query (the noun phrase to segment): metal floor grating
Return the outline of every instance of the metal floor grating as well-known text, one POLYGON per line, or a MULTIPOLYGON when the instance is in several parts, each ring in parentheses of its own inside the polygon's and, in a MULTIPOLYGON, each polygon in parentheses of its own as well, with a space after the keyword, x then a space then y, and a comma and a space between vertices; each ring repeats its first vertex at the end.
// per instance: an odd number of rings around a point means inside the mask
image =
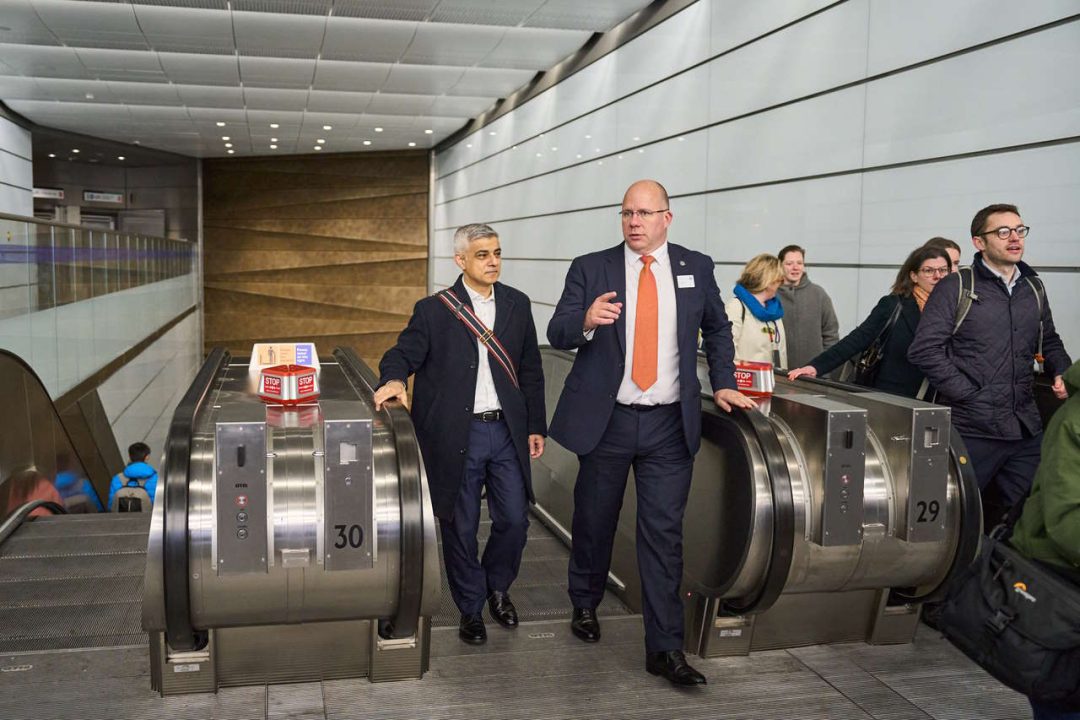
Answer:
MULTIPOLYGON (((567 567, 570 549, 535 517, 531 517, 526 544, 518 576, 510 591, 521 622, 544 620, 557 618, 570 619, 572 608, 567 592, 567 567)), ((452 599, 444 570, 442 574, 442 588, 439 608, 431 619, 434 627, 457 627, 461 615, 452 599)), ((612 593, 607 592, 597 612, 602 616, 626 616, 630 611, 612 593)), ((482 557, 484 545, 490 535, 491 523, 484 503, 478 534, 479 553, 482 557)), ((439 550, 441 559, 441 533, 439 550)))

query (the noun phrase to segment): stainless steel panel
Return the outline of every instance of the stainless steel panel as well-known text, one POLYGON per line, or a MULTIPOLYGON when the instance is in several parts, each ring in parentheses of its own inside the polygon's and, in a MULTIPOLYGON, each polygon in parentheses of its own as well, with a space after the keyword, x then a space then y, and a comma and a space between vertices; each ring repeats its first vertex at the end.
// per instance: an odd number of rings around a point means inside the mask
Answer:
POLYGON ((326 571, 334 571, 372 568, 374 560, 374 547, 377 537, 373 531, 372 428, 371 418, 351 417, 341 410, 354 409, 323 405, 325 446, 324 465, 324 494, 325 502, 324 554, 326 571))
POLYGON ((216 517, 215 556, 216 572, 220 575, 258 572, 263 574, 267 569, 267 527, 266 422, 223 422, 217 422, 215 448, 216 488, 215 501, 217 509, 216 517))

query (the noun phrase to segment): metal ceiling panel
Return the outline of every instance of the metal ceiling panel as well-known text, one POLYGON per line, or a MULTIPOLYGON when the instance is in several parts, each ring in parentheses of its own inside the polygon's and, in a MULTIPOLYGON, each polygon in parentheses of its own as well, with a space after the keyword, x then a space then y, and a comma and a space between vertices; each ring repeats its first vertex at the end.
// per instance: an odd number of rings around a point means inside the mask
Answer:
POLYGON ((536 71, 496 68, 469 68, 463 74, 459 81, 447 90, 447 94, 498 98, 505 97, 530 81, 536 75, 536 71))
POLYGON ((360 92, 375 92, 381 89, 389 74, 392 65, 388 63, 343 62, 323 59, 317 62, 313 88, 320 90, 359 91, 360 92))
POLYGON ((18 76, 2 75, 0 79, 0 96, 7 102, 14 100, 43 100, 52 98, 51 93, 34 78, 18 76))
POLYGON ((279 110, 304 110, 307 104, 308 90, 283 89, 250 88, 244 88, 245 106, 254 109, 279 110))
POLYGON ((175 7, 182 8, 222 10, 228 10, 228 0, 132 0, 133 4, 142 5, 175 7))
POLYGON ((0 41, 7 43, 34 44, 55 45, 60 43, 42 20, 34 9, 30 0, 7 0, 3 5, 3 17, 2 24, 4 29, 0 29, 0 41))
POLYGON ((336 0, 334 7, 334 15, 340 17, 369 18, 385 20, 412 21, 423 21, 428 20, 433 9, 439 4, 439 0, 336 0))
POLYGON ((382 89, 384 92, 397 93, 439 95, 446 91, 446 88, 453 87, 463 76, 465 69, 461 67, 427 66, 396 64, 391 67, 390 73, 382 89))
POLYGON ((239 56, 241 82, 246 87, 289 88, 307 88, 311 86, 315 72, 315 59, 290 59, 266 57, 255 57, 239 56))
POLYGON ((581 2, 581 0, 547 0, 540 9, 524 22, 524 26, 560 29, 583 30, 605 32, 640 10, 645 5, 639 0, 606 0, 590 2, 581 2))
POLYGON ((430 109, 431 114, 438 116, 445 116, 467 118, 471 118, 483 112, 493 104, 493 98, 475 97, 460 97, 442 96, 435 99, 430 109))
POLYGON ((457 25, 434 23, 425 23, 417 26, 414 39, 400 60, 405 63, 453 66, 457 65, 472 66, 484 59, 498 46, 509 28, 502 27, 457 25))
POLYGON ((252 132, 256 132, 259 127, 268 128, 272 124, 278 124, 279 128, 271 128, 269 129, 283 131, 287 128, 298 128, 303 119, 303 113, 278 109, 264 110, 249 107, 246 112, 246 117, 252 132))
POLYGON ((0 44, 0 58, 18 73, 25 76, 67 78, 87 78, 91 77, 85 67, 79 59, 74 49, 60 46, 48 46, 0 44))
POLYGON ((517 26, 524 22, 544 4, 544 0, 499 0, 495 3, 491 0, 442 0, 432 13, 431 20, 437 22, 480 25, 517 26))
POLYGON ((311 90, 309 95, 308 110, 318 112, 361 113, 365 111, 370 103, 373 93, 365 92, 344 92, 324 90, 311 90))
POLYGON ((435 98, 430 96, 380 93, 373 96, 368 107, 368 112, 380 114, 405 115, 422 115, 428 112, 435 98))
POLYGON ((427 126, 422 124, 422 120, 416 116, 410 115, 398 115, 365 113, 357 118, 356 131, 375 132, 375 128, 380 127, 387 132, 393 129, 418 129, 422 134, 422 129, 427 126))
POLYGON ((334 4, 333 0, 232 0, 232 9, 236 11, 243 11, 267 13, 292 14, 297 14, 321 16, 327 16, 334 4))
POLYGON ((485 67, 499 67, 537 70, 550 68, 579 49, 591 36, 590 32, 531 28, 508 28, 501 42, 480 64, 485 67))
POLYGON ((140 4, 132 6, 149 44, 156 50, 179 52, 213 52, 229 54, 235 52, 231 14, 214 10, 148 6, 140 4))
POLYGON ((231 87, 196 85, 176 85, 182 104, 189 106, 216 108, 244 108, 244 97, 242 87, 231 87))
POLYGON ((107 83, 112 96, 119 101, 128 104, 167 106, 182 106, 182 102, 176 86, 171 84, 111 81, 107 83))
POLYGON ((42 97, 61 101, 81 103, 107 103, 114 102, 113 95, 107 83, 103 81, 85 80, 73 80, 57 78, 38 78, 38 84, 42 91, 42 97))
POLYGON ((130 4, 79 2, 75 0, 33 0, 33 7, 42 21, 57 38, 66 44, 89 47, 146 49, 147 45, 130 4))
POLYGON ((326 21, 325 36, 322 48, 322 58, 334 60, 360 60, 364 61, 393 63, 398 61, 408 47, 417 31, 418 23, 341 17, 333 16, 326 21))
POLYGON ((189 117, 195 122, 213 122, 226 121, 229 127, 233 125, 240 126, 246 125, 248 121, 248 115, 244 110, 221 108, 193 107, 189 106, 186 110, 189 117))
POLYGON ((164 83, 168 80, 155 52, 144 51, 95 48, 77 48, 75 51, 79 59, 91 75, 100 79, 113 79, 164 83))
POLYGON ((272 14, 253 12, 233 12, 232 16, 237 48, 242 55, 253 55, 269 57, 282 57, 315 58, 319 56, 327 23, 327 18, 317 16, 272 14))
POLYGON ((159 61, 170 81, 178 84, 238 86, 240 82, 239 64, 236 55, 196 55, 185 53, 157 52, 159 61))

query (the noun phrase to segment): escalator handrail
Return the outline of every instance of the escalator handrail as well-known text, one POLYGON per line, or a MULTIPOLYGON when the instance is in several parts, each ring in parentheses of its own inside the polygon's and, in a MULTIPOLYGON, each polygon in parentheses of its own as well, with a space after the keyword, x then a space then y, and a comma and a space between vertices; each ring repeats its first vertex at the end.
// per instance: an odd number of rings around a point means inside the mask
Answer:
POLYGON ((67 509, 62 505, 50 500, 39 500, 29 501, 22 505, 5 518, 0 526, 0 546, 4 543, 22 524, 35 509, 44 508, 49 510, 55 515, 68 514, 67 509))
MULTIPOLYGON (((765 416, 759 411, 733 408, 732 414, 738 422, 748 425, 762 452, 768 473, 773 509, 773 534, 769 561, 764 581, 755 596, 740 606, 726 600, 722 604, 722 612, 739 615, 756 614, 768 610, 782 594, 789 575, 794 552, 795 534, 795 509, 790 477, 787 472, 787 462, 778 438, 765 416)), ((712 396, 703 392, 702 399, 712 401, 712 396)))
POLYGON ((960 512, 957 546, 949 569, 940 583, 925 593, 917 594, 914 588, 900 588, 891 590, 891 597, 902 602, 912 604, 942 601, 951 583, 978 557, 983 532, 981 497, 976 475, 965 445, 957 433, 953 431, 949 449, 950 460, 957 471, 958 497, 960 512))
MULTIPOLYGON (((397 465, 400 515, 400 571, 397 610, 389 625, 389 635, 394 638, 407 638, 415 636, 419 628, 424 576, 424 518, 421 461, 418 443, 409 412, 397 402, 390 402, 383 405, 394 440, 397 465)), ((378 376, 348 347, 337 347, 332 354, 348 378, 369 393, 369 401, 378 385, 378 376)))
POLYGON ((215 380, 231 358, 224 348, 214 348, 206 358, 195 379, 175 410, 166 441, 165 467, 164 524, 162 549, 163 581, 165 598, 166 640, 173 650, 186 651, 197 649, 198 641, 191 620, 190 610, 188 534, 189 492, 192 445, 196 417, 206 402, 215 380))

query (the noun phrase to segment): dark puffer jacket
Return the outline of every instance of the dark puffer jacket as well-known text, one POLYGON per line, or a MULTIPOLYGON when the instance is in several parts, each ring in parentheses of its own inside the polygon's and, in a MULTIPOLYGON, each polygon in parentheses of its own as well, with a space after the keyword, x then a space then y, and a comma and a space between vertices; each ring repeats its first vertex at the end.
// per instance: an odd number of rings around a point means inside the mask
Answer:
MULTIPOLYGON (((974 292, 977 296, 961 326, 953 336, 961 275, 954 273, 936 285, 926 305, 908 356, 912 363, 921 369, 938 392, 938 401, 951 406, 953 425, 963 435, 1000 439, 1017 439, 1023 436, 1022 427, 1029 435, 1041 432, 1042 424, 1033 396, 1034 381, 1033 362, 1037 350, 1040 318, 1036 293, 1024 278, 1037 275, 1025 262, 1016 266, 1021 274, 1010 295, 1004 283, 982 263, 982 253, 977 253, 973 262, 974 292)), ((1064 372, 1072 364, 1055 329, 1048 300, 1042 307, 1044 369, 1052 377, 1064 372)))

